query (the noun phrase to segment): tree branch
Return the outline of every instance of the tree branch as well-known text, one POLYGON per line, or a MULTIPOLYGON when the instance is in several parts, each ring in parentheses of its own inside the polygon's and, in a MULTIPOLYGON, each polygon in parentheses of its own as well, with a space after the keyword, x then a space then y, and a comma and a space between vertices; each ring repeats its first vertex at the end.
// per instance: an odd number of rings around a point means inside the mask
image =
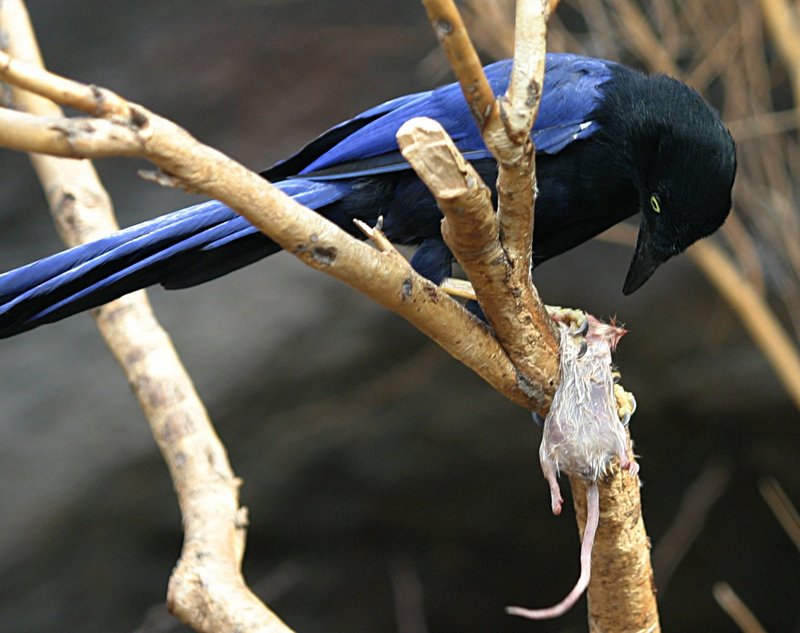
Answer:
MULTIPOLYGON (((602 633, 612 631, 622 633, 644 632, 653 633, 660 631, 656 594, 650 557, 650 542, 645 529, 641 507, 640 484, 638 477, 632 477, 615 465, 609 477, 599 483, 601 517, 595 540, 591 582, 587 591, 589 604, 589 633, 602 633)), ((582 533, 586 520, 586 483, 581 477, 571 477, 570 481, 579 529, 582 533)))
POLYGON ((519 372, 520 382, 534 399, 549 406, 548 390, 556 387, 558 376, 558 345, 550 336, 549 318, 538 300, 538 296, 529 282, 530 276, 515 274, 525 263, 511 261, 500 238, 500 227, 492 205, 489 191, 471 165, 465 160, 443 128, 431 119, 417 118, 405 123, 397 134, 402 153, 434 195, 445 217, 442 228, 444 238, 469 277, 479 301, 503 346, 508 352, 519 372), (540 330, 531 315, 540 309, 545 313, 541 320, 547 324, 540 330))
MULTIPOLYGON (((498 163, 498 211, 493 211, 487 188, 439 124, 426 118, 409 121, 398 131, 398 142, 405 157, 431 191, 445 216, 441 233, 469 277, 482 308, 504 349, 532 388, 559 384, 559 360, 554 328, 530 279, 536 186, 535 151, 529 134, 538 110, 544 79, 546 21, 548 13, 547 3, 518 0, 514 60, 507 93, 488 107, 473 61, 477 57, 451 0, 423 0, 436 33, 448 43, 444 47, 467 100, 481 105, 471 107, 486 144, 498 163), (451 39, 442 37, 442 24, 458 24, 451 39)), ((649 541, 642 518, 638 478, 625 475, 616 465, 609 480, 599 482, 602 517, 594 548, 595 561, 589 588, 591 631, 660 631, 650 559, 649 541)), ((571 478, 580 530, 586 523, 586 483, 578 477, 571 478)))
MULTIPOLYGON (((441 129, 427 120, 404 126, 399 140, 408 159, 431 189, 445 212, 444 236, 469 275, 494 334, 436 286, 415 273, 397 251, 375 231, 370 232, 378 250, 349 236, 343 230, 292 200, 261 177, 196 140, 178 126, 106 90, 73 82, 0 53, 0 79, 90 114, 88 118, 66 119, 55 113, 39 116, 0 109, 0 145, 70 157, 138 156, 152 161, 165 173, 164 181, 218 198, 311 267, 331 274, 401 315, 514 402, 544 415, 558 383, 558 349, 552 326, 530 278, 535 182, 534 149, 529 136, 543 86, 545 3, 520 1, 518 16, 520 34, 508 94, 495 100, 453 2, 424 0, 433 24, 450 56, 471 110, 499 164, 499 212, 495 214, 485 187, 441 129)), ((128 377, 143 394, 147 416, 155 416, 154 432, 168 458, 178 460, 170 466, 186 524, 184 555, 170 583, 170 605, 199 630, 286 630, 284 625, 261 605, 245 587, 239 569, 244 546, 244 515, 238 508, 237 485, 200 402, 178 391, 168 398, 146 391, 163 379, 156 366, 132 366, 128 377), (224 608, 230 591, 242 601, 234 612, 224 608), (219 556, 207 552, 210 527, 219 556), (196 420, 205 420, 211 436, 199 434, 196 420), (208 560, 202 576, 190 559, 208 560)), ((157 333, 144 349, 122 347, 119 356, 124 362, 141 354, 156 360, 170 344, 157 333)), ((592 610, 608 598, 593 598, 592 610)), ((639 520, 636 539, 645 533, 639 520)), ((606 583, 601 570, 595 574, 600 583, 606 583)))
POLYGON ((94 88, 58 77, 52 84, 43 80, 41 72, 0 52, 0 79, 23 88, 31 88, 48 97, 59 99, 85 112, 104 112, 108 118, 82 118, 70 119, 42 118, 0 109, 0 144, 25 151, 36 151, 71 157, 137 156, 150 160, 182 186, 221 200, 309 266, 333 275, 405 318, 511 400, 529 409, 542 410, 547 404, 530 397, 519 383, 516 370, 489 330, 436 286, 414 272, 406 261, 391 254, 378 254, 368 245, 354 238, 321 216, 297 203, 258 175, 217 151, 200 143, 175 124, 104 89, 94 88))
POLYGON ((406 158, 436 198, 445 215, 442 234, 472 283, 479 302, 499 341, 508 354, 530 392, 548 408, 553 387, 558 383, 558 346, 552 324, 530 278, 535 194, 534 148, 530 138, 530 130, 538 110, 544 73, 547 2, 518 2, 518 38, 530 38, 516 47, 507 94, 488 103, 484 87, 489 87, 453 0, 423 0, 432 26, 438 34, 468 102, 479 104, 471 108, 488 148, 498 161, 498 213, 494 213, 487 195, 475 199, 481 180, 465 161, 441 127, 432 122, 406 123, 398 134, 398 141, 406 158), (453 189, 437 190, 440 177, 453 189), (432 166, 426 156, 432 156, 434 151, 442 153, 432 166), (442 24, 456 25, 443 34, 442 24), (425 145, 428 141, 433 143, 429 154, 425 145), (472 199, 466 206, 464 196, 472 199))
MULTIPOLYGON (((182 512, 185 537, 181 557, 171 577, 167 597, 168 607, 179 619, 199 631, 239 630, 248 632, 281 633, 292 631, 248 589, 240 571, 245 542, 246 510, 239 507, 239 481, 233 473, 224 448, 193 385, 169 337, 154 316, 144 290, 121 298, 91 312, 99 331, 122 368, 146 416, 169 470, 182 512)), ((71 246, 100 237, 117 229, 111 203, 91 163, 33 154, 31 158, 49 200, 53 217, 62 239, 71 246)), ((42 61, 24 4, 18 0, 4 0, 0 6, 0 26, 7 51, 21 59, 40 66, 42 61)), ((11 88, 16 107, 47 117, 60 117, 61 111, 53 102, 17 88, 11 88)), ((1 114, 17 114, 30 121, 36 117, 5 111, 1 114)), ((33 68, 33 76, 45 77, 44 71, 33 68)), ((6 118, 0 127, 7 132, 6 118)))

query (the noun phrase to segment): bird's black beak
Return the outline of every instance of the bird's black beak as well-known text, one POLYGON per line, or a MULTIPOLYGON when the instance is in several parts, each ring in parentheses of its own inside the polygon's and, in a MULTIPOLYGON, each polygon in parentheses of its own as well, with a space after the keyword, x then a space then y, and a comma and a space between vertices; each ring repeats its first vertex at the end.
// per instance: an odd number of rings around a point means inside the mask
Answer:
POLYGON ((656 257, 653 251, 651 236, 651 230, 647 221, 644 217, 641 222, 636 246, 632 261, 627 274, 623 288, 623 293, 628 296, 635 291, 645 283, 655 271, 661 263, 660 259, 656 257))

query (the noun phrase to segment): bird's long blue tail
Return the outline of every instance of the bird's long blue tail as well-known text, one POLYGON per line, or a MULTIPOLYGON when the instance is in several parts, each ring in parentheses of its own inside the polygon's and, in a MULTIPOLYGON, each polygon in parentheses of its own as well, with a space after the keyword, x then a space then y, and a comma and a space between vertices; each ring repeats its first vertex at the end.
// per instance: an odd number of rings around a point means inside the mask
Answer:
MULTIPOLYGON (((0 275, 0 338, 5 338, 100 305, 133 291, 159 283, 168 288, 184 288, 216 278, 280 250, 278 246, 245 220, 219 201, 208 201, 131 227, 99 240, 76 247, 0 275)), ((319 209, 336 202, 348 194, 350 187, 344 182, 327 183, 296 179, 276 183, 283 191, 311 209, 319 209)))

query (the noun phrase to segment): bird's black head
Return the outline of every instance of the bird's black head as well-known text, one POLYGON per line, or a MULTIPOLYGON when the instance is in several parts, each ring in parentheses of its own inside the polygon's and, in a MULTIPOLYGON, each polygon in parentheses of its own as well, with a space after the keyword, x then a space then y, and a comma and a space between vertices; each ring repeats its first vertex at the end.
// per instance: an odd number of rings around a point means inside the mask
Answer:
POLYGON ((723 224, 731 207, 731 192, 736 170, 735 147, 732 137, 715 112, 696 92, 681 82, 662 75, 647 76, 631 73, 622 78, 624 96, 619 96, 619 86, 611 91, 626 102, 624 124, 629 142, 627 151, 633 170, 632 178, 642 216, 636 248, 623 288, 625 295, 634 292, 650 277, 659 265, 671 257, 682 252, 695 241, 712 233, 723 224))

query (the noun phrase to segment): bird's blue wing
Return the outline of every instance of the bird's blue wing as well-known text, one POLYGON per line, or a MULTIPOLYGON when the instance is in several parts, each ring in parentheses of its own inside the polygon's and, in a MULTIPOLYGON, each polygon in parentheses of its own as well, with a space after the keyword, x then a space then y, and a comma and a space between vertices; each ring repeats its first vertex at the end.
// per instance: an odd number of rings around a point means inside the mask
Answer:
MULTIPOLYGON (((16 270, 0 275, 0 337, 8 336, 100 304, 134 290, 160 282, 168 287, 185 287, 223 275, 278 250, 277 246, 222 203, 211 201, 131 227, 106 238, 65 251, 16 270)), ((377 174, 408 168, 399 155, 395 137, 398 128, 411 117, 428 116, 437 120, 446 128, 460 149, 472 160, 489 157, 457 84, 452 84, 435 90, 408 95, 382 104, 328 131, 294 156, 264 173, 289 195, 314 210, 339 202, 354 192, 351 179, 357 175, 377 174), (324 178, 319 173, 331 169, 337 173, 324 178)), ((602 86, 610 77, 613 63, 568 54, 552 54, 547 57, 545 84, 539 114, 532 134, 539 152, 556 153, 576 139, 589 137, 596 128, 591 116, 602 98, 602 86)), ((490 65, 485 71, 496 94, 506 90, 511 62, 505 61, 490 65)))
MULTIPOLYGON (((435 119, 447 130, 459 149, 472 159, 490 158, 458 84, 450 84, 434 90, 399 98, 372 109, 336 127, 315 141, 318 155, 307 154, 305 164, 295 172, 304 178, 338 179, 383 173, 407 168, 398 154, 396 134, 400 126, 411 118, 423 116, 435 119), (340 138, 343 129, 349 132, 340 138)), ((611 76, 614 63, 571 54, 556 53, 547 55, 545 81, 539 113, 532 134, 538 152, 555 154, 575 140, 590 137, 598 127, 591 116, 602 100, 602 86, 611 76)), ((486 75, 496 94, 503 93, 507 87, 511 65, 510 59, 486 66, 486 75)))
MULTIPOLYGON (((221 202, 208 201, 128 228, 96 241, 81 245, 0 275, 0 339, 96 306, 138 289, 159 283, 172 288, 186 287, 221 276, 258 260, 281 249, 256 228, 221 202)), ((276 184, 288 195, 309 208, 320 208, 337 201, 351 190, 345 183, 325 183, 300 180, 291 180, 276 184)))

